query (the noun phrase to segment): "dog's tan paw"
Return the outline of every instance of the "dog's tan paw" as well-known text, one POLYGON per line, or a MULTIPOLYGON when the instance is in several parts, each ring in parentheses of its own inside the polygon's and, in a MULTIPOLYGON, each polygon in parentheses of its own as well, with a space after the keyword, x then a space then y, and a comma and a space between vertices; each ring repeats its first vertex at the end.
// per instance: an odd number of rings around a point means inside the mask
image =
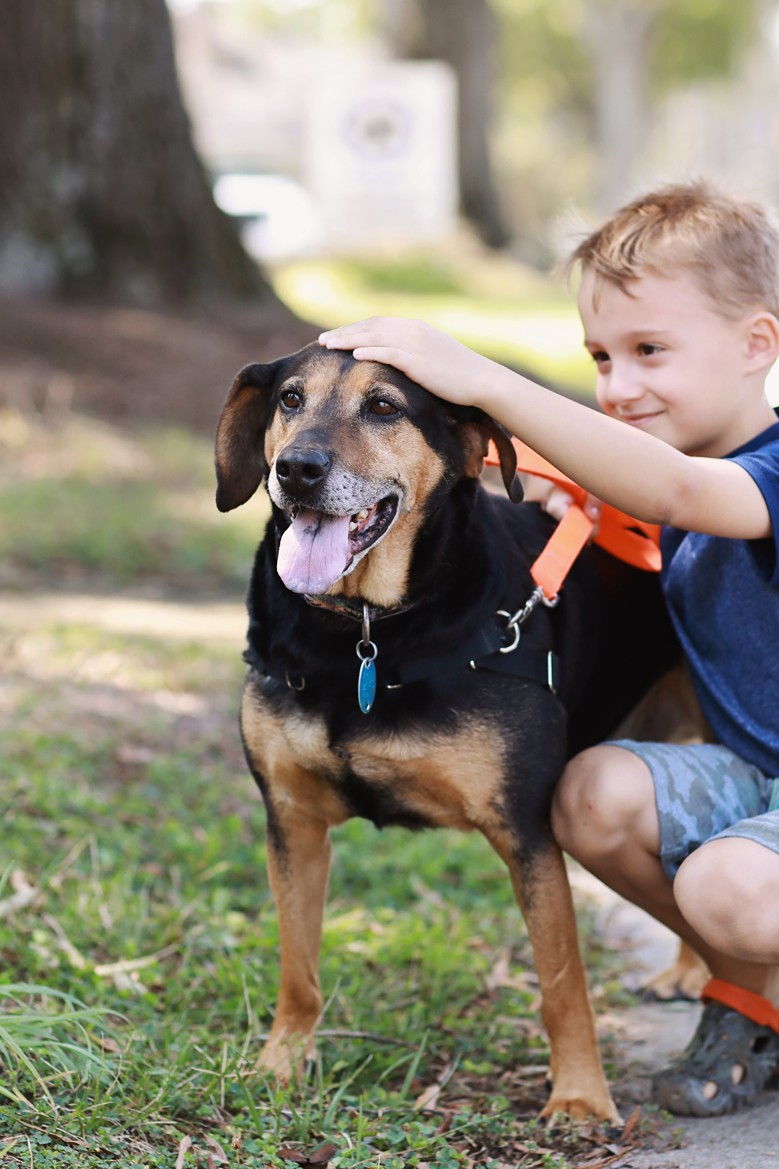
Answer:
POLYGON ((549 1102, 539 1115, 540 1120, 550 1122, 557 1117, 563 1116, 578 1123, 604 1122, 616 1126, 621 1126, 623 1121, 612 1101, 597 1101, 579 1097, 573 1099, 563 1099, 549 1102))
POLYGON ((547 1103, 539 1115, 540 1119, 549 1121, 557 1115, 563 1115, 577 1122, 598 1121, 619 1125, 623 1123, 608 1089, 604 1084, 602 1088, 594 1092, 591 1084, 583 1091, 569 1090, 553 1091, 547 1103))
POLYGON ((316 1061, 316 1046, 314 1038, 296 1033, 283 1033, 279 1035, 271 1035, 258 1057, 254 1070, 258 1073, 273 1076, 278 1082, 285 1084, 300 1078, 304 1073, 308 1065, 316 1061))
POLYGON ((700 992, 710 977, 709 969, 703 960, 687 946, 682 943, 676 960, 671 966, 655 975, 645 983, 643 993, 645 998, 663 1001, 671 1001, 681 999, 696 1001, 700 998, 700 992))

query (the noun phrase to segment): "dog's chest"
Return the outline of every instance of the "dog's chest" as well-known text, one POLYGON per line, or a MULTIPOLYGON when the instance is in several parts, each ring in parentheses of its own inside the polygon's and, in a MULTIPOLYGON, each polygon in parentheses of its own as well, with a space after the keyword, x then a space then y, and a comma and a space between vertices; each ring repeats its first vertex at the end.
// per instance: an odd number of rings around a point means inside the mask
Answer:
POLYGON ((242 706, 242 729, 248 756, 261 781, 265 798, 316 806, 328 823, 334 825, 357 815, 380 826, 396 824, 412 827, 437 826, 469 830, 494 817, 505 781, 504 761, 489 727, 480 716, 462 717, 456 731, 412 728, 374 732, 369 724, 358 733, 334 740, 324 718, 292 708, 281 713, 263 698, 262 688, 248 681, 242 706))

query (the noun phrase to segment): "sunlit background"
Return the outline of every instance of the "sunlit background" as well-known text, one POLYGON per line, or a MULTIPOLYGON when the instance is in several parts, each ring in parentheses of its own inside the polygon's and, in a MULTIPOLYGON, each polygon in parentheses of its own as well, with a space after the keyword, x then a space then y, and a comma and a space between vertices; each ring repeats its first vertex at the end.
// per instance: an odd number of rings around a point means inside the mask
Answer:
POLYGON ((297 313, 330 324, 371 312, 423 313, 429 320, 500 357, 539 367, 548 377, 584 389, 592 378, 574 311, 560 280, 547 276, 579 231, 638 190, 659 181, 709 176, 733 192, 775 201, 779 195, 779 10, 772 0, 735 5, 725 0, 504 0, 439 4, 413 0, 171 0, 181 83, 199 150, 213 176, 216 201, 241 222, 245 246, 271 271, 278 292, 297 313))

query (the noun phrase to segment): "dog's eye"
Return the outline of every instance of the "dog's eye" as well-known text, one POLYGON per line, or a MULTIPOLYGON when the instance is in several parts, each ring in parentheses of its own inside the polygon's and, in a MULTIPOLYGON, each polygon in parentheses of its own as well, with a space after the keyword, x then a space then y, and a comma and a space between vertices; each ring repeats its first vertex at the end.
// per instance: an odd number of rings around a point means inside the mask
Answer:
POLYGON ((297 410, 302 404, 302 396, 297 390, 286 390, 281 394, 280 399, 283 406, 288 410, 297 410))
POLYGON ((371 401, 369 408, 371 413, 383 416, 388 416, 399 413, 398 408, 392 403, 386 399, 380 398, 376 398, 371 401))

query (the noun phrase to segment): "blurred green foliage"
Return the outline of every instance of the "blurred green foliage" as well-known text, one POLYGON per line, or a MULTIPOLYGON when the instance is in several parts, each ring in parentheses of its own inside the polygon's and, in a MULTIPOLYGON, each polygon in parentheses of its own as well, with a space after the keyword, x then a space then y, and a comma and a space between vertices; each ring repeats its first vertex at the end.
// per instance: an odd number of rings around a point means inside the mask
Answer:
POLYGON ((253 555, 268 513, 264 494, 242 512, 222 517, 215 508, 212 444, 184 430, 173 427, 129 433, 74 414, 56 426, 9 411, 0 415, 0 586, 35 580, 77 585, 90 578, 99 580, 103 588, 127 587, 158 582, 169 588, 243 592, 253 555))

